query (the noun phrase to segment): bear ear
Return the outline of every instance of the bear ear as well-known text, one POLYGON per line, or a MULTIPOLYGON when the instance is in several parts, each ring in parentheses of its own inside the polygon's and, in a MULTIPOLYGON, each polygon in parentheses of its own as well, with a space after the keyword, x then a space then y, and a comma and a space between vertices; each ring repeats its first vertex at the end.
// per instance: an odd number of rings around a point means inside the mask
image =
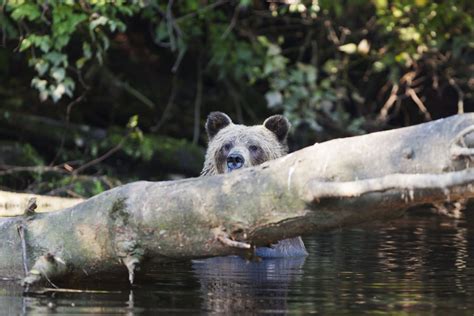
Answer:
POLYGON ((229 116, 228 117, 225 113, 219 112, 211 112, 208 116, 205 126, 209 139, 212 139, 220 130, 229 125, 232 124, 232 121, 229 116))
POLYGON ((281 115, 273 115, 265 120, 263 124, 266 128, 275 134, 277 138, 280 142, 284 142, 285 141, 289 131, 291 125, 287 118, 281 115))

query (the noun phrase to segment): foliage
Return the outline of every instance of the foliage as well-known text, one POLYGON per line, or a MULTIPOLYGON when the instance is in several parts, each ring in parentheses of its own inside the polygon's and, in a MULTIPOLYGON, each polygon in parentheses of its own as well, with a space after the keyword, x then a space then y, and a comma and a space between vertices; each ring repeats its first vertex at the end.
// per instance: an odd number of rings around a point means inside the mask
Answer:
POLYGON ((81 70, 87 62, 93 58, 99 62, 103 62, 104 55, 110 44, 109 32, 123 32, 127 28, 121 18, 123 16, 131 16, 139 10, 139 2, 116 1, 112 2, 98 0, 90 1, 55 0, 51 1, 31 1, 11 0, 6 2, 3 11, 10 19, 4 17, 3 15, 1 21, 7 37, 19 37, 19 52, 29 52, 28 60, 29 65, 35 69, 37 75, 31 81, 32 86, 38 90, 40 99, 44 100, 50 98, 55 102, 66 95, 72 97, 75 87, 75 81, 68 73, 68 69, 73 68, 77 71, 81 70), (73 40, 79 40, 82 44, 82 53, 78 56, 73 52, 67 50, 73 40), (17 30, 13 26, 13 22, 17 22, 17 30))
MULTIPOLYGON (((89 143, 87 150, 78 146, 62 151, 61 159, 66 160, 82 155, 82 161, 88 161, 118 146, 122 155, 132 160, 151 161, 158 151, 170 152, 170 145, 178 150, 188 145, 165 137, 198 139, 203 146, 206 138, 200 132, 207 111, 218 110, 228 112, 236 121, 257 122, 272 112, 284 112, 299 132, 297 139, 306 139, 299 146, 332 137, 352 135, 399 125, 405 125, 460 112, 474 110, 473 95, 474 2, 467 0, 428 1, 424 0, 350 0, 344 1, 322 0, 263 1, 253 0, 184 0, 180 1, 148 0, 83 1, 61 0, 7 0, 0 7, 0 27, 5 48, 0 49, 0 80, 6 82, 0 88, 1 106, 13 111, 22 111, 104 128, 109 131, 107 139, 89 143), (25 81, 38 91, 40 103, 30 96, 25 81), (122 131, 131 116, 127 132, 125 136, 122 131), (13 71, 13 65, 20 65, 21 72, 13 71), (23 62, 33 71, 21 68, 23 62), (149 135, 150 130, 161 135, 149 135), (63 106, 53 108, 54 102, 63 106), (87 102, 82 98, 87 93, 87 102)), ((110 169, 105 167, 92 170, 104 173, 110 169)), ((164 162, 174 160, 165 153, 164 162)), ((45 161, 53 158, 45 154, 45 161)))
MULTIPOLYGON (((356 116, 364 115, 381 106, 383 99, 372 105, 384 85, 401 85, 405 74, 415 72, 410 76, 431 79, 435 89, 444 80, 459 93, 459 97, 472 99, 465 65, 472 60, 473 6, 468 0, 449 0, 440 2, 401 0, 348 1, 306 0, 273 2, 268 5, 246 0, 228 4, 224 1, 215 1, 202 6, 198 0, 187 0, 174 3, 165 1, 55 1, 17 0, 6 2, 0 22, 7 37, 19 39, 19 51, 25 53, 36 74, 31 83, 40 93, 40 100, 50 98, 55 102, 66 96, 72 97, 83 69, 94 62, 102 64, 115 34, 125 33, 131 17, 138 17, 149 24, 156 45, 170 50, 176 57, 172 69, 177 70, 185 54, 202 54, 209 73, 215 73, 219 79, 230 78, 252 85, 264 80, 269 88, 261 93, 267 96, 268 106, 283 110, 297 122, 309 121, 315 130, 319 128, 315 120, 318 115, 325 115, 345 126, 354 116, 354 107, 369 106, 370 111, 358 110, 356 116), (293 33, 284 31, 284 24, 301 34, 295 37, 293 33), (366 88, 374 78, 379 84, 366 88), (79 43, 82 51, 76 50, 79 43), (390 79, 379 81, 383 77, 390 79)), ((406 86, 413 85, 413 79, 406 86)))

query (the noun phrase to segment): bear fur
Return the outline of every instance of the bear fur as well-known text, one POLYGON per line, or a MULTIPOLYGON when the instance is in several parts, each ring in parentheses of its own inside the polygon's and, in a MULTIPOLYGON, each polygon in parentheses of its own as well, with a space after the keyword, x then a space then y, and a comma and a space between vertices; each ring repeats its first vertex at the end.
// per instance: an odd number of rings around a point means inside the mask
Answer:
MULTIPOLYGON (((209 176, 231 172, 237 169, 259 165, 263 162, 281 157, 288 153, 287 136, 291 125, 287 119, 281 115, 274 115, 266 119, 262 125, 248 126, 233 123, 229 116, 221 112, 211 112, 208 117, 206 123, 206 130, 209 140, 208 147, 206 153, 204 166, 200 176, 209 176)), ((278 244, 267 247, 260 247, 256 249, 257 256, 269 258, 278 257, 301 256, 308 254, 300 237, 280 241, 278 244)))
POLYGON ((248 167, 257 165, 269 160, 281 157, 288 153, 288 149, 286 140, 290 125, 287 119, 280 115, 274 115, 265 120, 264 125, 249 126, 233 124, 231 119, 225 114, 221 112, 213 112, 209 114, 206 124, 206 129, 209 139, 204 165, 201 176, 206 176, 226 173, 232 171, 226 167, 228 156, 234 154, 240 154, 244 160, 243 167, 248 167))

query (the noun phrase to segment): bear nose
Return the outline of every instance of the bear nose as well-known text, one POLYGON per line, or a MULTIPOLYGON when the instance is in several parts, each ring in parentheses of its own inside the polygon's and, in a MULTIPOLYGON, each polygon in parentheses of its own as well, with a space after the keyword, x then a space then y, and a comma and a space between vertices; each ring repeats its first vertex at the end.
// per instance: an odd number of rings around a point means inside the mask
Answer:
POLYGON ((227 166, 229 171, 231 171, 243 167, 245 160, 243 156, 239 154, 235 153, 234 154, 230 154, 227 158, 227 166))

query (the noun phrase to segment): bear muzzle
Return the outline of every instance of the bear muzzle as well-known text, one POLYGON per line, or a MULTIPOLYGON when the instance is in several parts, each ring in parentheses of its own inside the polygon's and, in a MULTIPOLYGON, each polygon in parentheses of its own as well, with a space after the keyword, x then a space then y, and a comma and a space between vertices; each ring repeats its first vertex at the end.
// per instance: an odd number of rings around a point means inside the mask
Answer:
POLYGON ((245 159, 244 158, 241 154, 237 153, 232 153, 227 157, 226 161, 228 172, 230 172, 234 170, 239 169, 243 167, 245 163, 245 159))

